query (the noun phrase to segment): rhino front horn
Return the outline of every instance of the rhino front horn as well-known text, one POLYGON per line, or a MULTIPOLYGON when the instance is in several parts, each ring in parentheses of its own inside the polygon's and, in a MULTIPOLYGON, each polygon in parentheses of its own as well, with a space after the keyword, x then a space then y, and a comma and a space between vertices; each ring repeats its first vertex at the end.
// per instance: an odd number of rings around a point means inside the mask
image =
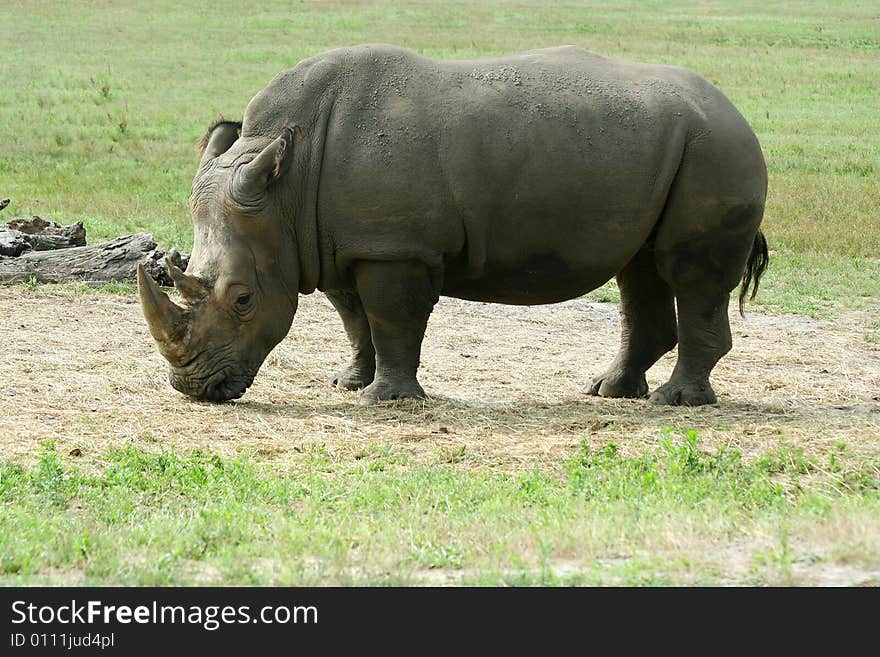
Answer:
POLYGON ((142 310, 151 334, 160 346, 171 347, 179 343, 186 329, 186 322, 185 311, 174 303, 159 287, 150 275, 144 270, 143 265, 139 263, 137 269, 138 287, 142 310))

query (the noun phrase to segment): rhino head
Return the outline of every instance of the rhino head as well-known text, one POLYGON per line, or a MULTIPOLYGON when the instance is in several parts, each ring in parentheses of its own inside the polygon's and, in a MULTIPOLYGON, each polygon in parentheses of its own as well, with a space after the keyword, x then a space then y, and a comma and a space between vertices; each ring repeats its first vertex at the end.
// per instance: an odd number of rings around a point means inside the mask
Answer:
POLYGON ((194 398, 218 402, 238 398, 247 390, 267 355, 288 333, 297 307, 299 275, 295 242, 290 215, 295 185, 282 184, 301 134, 300 128, 284 128, 281 135, 266 146, 266 140, 239 138, 240 123, 222 122, 215 125, 203 139, 204 151, 193 185, 189 203, 194 227, 194 247, 185 273, 173 258, 166 258, 166 268, 182 298, 182 305, 171 300, 139 265, 138 284, 142 309, 151 333, 170 365, 169 380, 175 389, 194 398))

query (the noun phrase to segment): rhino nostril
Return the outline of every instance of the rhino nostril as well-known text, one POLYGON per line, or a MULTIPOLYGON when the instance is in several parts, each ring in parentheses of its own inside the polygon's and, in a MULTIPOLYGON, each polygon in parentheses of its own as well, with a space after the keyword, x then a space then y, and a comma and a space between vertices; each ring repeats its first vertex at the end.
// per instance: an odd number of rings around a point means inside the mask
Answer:
POLYGON ((208 387, 205 393, 205 398, 215 402, 222 402, 240 398, 244 393, 250 384, 246 380, 232 379, 233 380, 225 379, 208 387))
POLYGON ((228 385, 224 380, 211 386, 209 390, 208 396, 211 401, 220 402, 228 400, 230 398, 229 394, 228 385))

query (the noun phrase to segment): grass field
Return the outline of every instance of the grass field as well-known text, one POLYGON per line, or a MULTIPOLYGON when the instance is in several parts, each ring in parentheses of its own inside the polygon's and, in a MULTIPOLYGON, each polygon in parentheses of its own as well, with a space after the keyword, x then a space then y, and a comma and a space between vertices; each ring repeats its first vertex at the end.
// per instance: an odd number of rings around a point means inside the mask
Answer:
MULTIPOLYGON (((569 367, 570 353, 545 351, 569 335, 547 327, 578 325, 580 306, 548 315, 502 315, 508 334, 525 337, 531 321, 550 337, 497 353, 482 334, 463 332, 451 314, 440 318, 433 335, 448 341, 427 356, 426 388, 441 393, 427 402, 361 410, 322 381, 344 353, 340 325, 319 333, 332 317, 319 303, 306 304, 291 336, 272 356, 243 402, 215 407, 188 402, 169 389, 129 287, 95 290, 19 286, 0 290, 0 342, 5 346, 0 426, 0 583, 267 583, 684 584, 880 584, 880 218, 880 118, 880 10, 875 2, 477 2, 272 3, 254 7, 220 0, 200 8, 173 2, 4 2, 0 71, 0 196, 14 199, 1 218, 35 214, 67 223, 82 219, 92 241, 145 229, 167 247, 192 245, 186 201, 197 158, 195 141, 216 116, 239 117, 250 98, 280 70, 326 48, 362 42, 392 42, 435 56, 467 57, 568 43, 620 58, 690 66, 721 87, 753 125, 769 162, 770 188, 764 226, 774 256, 754 309, 761 321, 736 327, 734 352, 721 363, 720 408, 656 412, 640 403, 582 399, 573 380, 585 367, 569 367), (466 388, 456 374, 483 380, 483 390, 466 388), (544 378, 538 391, 526 379, 538 368, 544 378), (484 353, 496 359, 481 370, 484 353)), ((597 364, 612 358, 614 327, 598 315, 592 354, 597 364)), ((615 301, 613 284, 592 296, 615 301)))

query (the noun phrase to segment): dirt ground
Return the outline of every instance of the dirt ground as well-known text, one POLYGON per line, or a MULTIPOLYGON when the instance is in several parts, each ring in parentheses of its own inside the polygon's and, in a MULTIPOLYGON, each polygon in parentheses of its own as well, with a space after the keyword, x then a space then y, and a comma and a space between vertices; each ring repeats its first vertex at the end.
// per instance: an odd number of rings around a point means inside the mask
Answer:
MULTIPOLYGON (((423 353, 420 380, 431 398, 425 402, 400 402, 365 408, 357 405, 355 394, 330 388, 328 378, 347 358, 348 348, 340 320, 322 294, 303 297, 290 334, 268 358, 250 391, 236 403, 217 405, 190 401, 167 385, 164 363, 148 334, 135 295, 81 294, 49 286, 30 291, 22 286, 0 287, 0 400, 0 447, 5 461, 32 460, 41 441, 52 438, 61 450, 80 448, 84 463, 98 464, 107 447, 132 443, 151 450, 200 447, 225 455, 253 453, 282 465, 316 443, 341 460, 378 446, 407 451, 416 463, 453 457, 463 467, 521 470, 542 466, 558 467, 585 436, 598 445, 614 439, 628 453, 655 445, 665 426, 696 429, 705 448, 724 444, 754 455, 783 443, 802 447, 806 453, 822 453, 841 440, 855 453, 880 450, 880 345, 868 339, 869 314, 852 312, 832 321, 751 313, 744 319, 732 314, 734 349, 715 369, 713 381, 720 403, 702 408, 653 407, 640 400, 611 400, 586 396, 581 388, 614 357, 618 339, 617 305, 581 299, 543 307, 513 307, 442 299, 432 316, 423 353)), ((651 389, 666 380, 674 363, 674 353, 663 358, 647 375, 651 389)))

